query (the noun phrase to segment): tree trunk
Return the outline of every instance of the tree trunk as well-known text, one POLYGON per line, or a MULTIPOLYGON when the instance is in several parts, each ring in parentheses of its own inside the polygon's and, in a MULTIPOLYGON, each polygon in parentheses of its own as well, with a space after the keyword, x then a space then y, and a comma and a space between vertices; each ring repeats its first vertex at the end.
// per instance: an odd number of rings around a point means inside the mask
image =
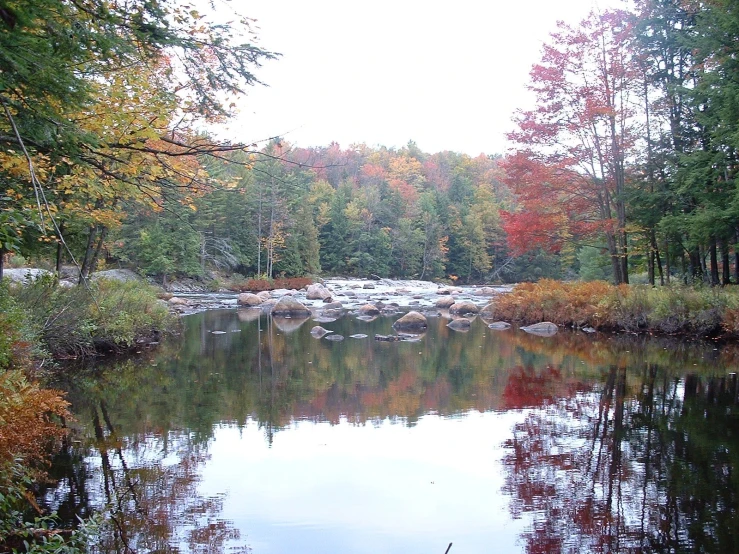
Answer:
POLYGON ((703 280, 703 272, 701 260, 701 256, 700 252, 698 248, 694 248, 689 251, 689 255, 690 273, 689 277, 691 281, 703 280))
MULTIPOLYGON (((61 272, 63 261, 63 246, 61 237, 60 236, 57 243, 56 254, 56 258, 55 269, 58 279, 61 279, 61 272)), ((59 223, 59 231, 60 235, 63 235, 64 229, 64 222, 59 223)))
POLYGON ((95 242, 97 235, 98 229, 96 225, 89 227, 88 238, 84 256, 80 267, 79 284, 83 284, 88 278, 90 270, 90 263, 92 260, 95 242))
POLYGON ((108 233, 108 228, 105 226, 99 226, 99 234, 98 238, 97 243, 93 252, 92 259, 90 263, 90 271, 94 271, 97 265, 99 258, 101 252, 106 238, 108 233))
POLYGON ((3 247, 5 246, 0 245, 0 281, 1 283, 3 279, 4 267, 4 261, 7 250, 3 247))
POLYGON ((711 286, 716 286, 720 284, 719 279, 718 257, 717 254, 717 242, 715 238, 711 236, 709 248, 710 262, 710 280, 711 286))
POLYGON ((721 256, 722 274, 722 285, 728 285, 731 283, 730 272, 730 265, 729 248, 726 240, 721 240, 720 243, 721 256))

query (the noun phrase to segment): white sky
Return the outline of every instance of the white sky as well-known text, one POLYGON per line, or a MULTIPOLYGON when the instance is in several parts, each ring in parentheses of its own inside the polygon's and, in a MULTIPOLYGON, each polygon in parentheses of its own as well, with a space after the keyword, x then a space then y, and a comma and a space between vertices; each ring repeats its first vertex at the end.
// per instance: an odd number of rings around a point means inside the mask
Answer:
POLYGON ((540 59, 541 48, 559 19, 576 24, 592 10, 621 5, 619 0, 457 0, 453 1, 387 0, 232 0, 229 4, 240 14, 258 19, 259 46, 283 54, 280 59, 268 62, 255 73, 268 87, 257 87, 239 102, 240 116, 223 135, 245 143, 279 135, 297 146, 324 146, 335 140, 344 148, 354 143, 400 147, 413 139, 424 152, 451 150, 472 155, 502 153, 506 147, 504 134, 512 128, 511 118, 516 109, 530 107, 531 98, 525 88, 531 66, 540 59))

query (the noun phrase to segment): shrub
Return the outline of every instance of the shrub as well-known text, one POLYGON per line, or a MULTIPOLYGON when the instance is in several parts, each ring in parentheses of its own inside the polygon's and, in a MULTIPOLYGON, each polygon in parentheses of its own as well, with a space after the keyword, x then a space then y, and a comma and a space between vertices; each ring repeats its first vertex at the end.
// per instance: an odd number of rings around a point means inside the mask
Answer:
POLYGON ((102 348, 120 350, 133 346, 137 340, 169 327, 172 323, 167 307, 157 300, 155 289, 139 282, 130 281, 125 283, 104 279, 91 283, 89 289, 82 286, 68 288, 60 287, 53 278, 44 277, 27 286, 19 288, 15 293, 18 305, 23 308, 29 319, 32 327, 47 351, 56 357, 80 357, 93 355, 102 348))
POLYGON ((494 317, 520 323, 533 323, 539 321, 551 321, 558 324, 578 327, 589 325, 598 328, 636 332, 649 330, 664 333, 690 333, 700 335, 714 334, 722 330, 727 333, 739 334, 739 294, 732 289, 672 286, 655 288, 644 285, 624 285, 616 286, 603 282, 561 282, 549 280, 543 280, 536 283, 523 283, 515 286, 510 293, 498 296, 492 301, 494 317))
POLYGON ((267 291, 277 289, 301 289, 313 283, 313 279, 302 277, 294 278, 262 279, 251 279, 243 283, 234 283, 233 288, 241 292, 254 292, 267 291))

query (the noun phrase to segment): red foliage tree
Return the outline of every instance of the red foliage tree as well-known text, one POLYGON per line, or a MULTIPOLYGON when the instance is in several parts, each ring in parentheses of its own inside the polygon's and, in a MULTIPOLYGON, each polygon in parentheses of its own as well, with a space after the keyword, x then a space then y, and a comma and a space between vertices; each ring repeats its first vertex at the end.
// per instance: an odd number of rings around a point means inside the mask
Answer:
POLYGON ((625 162, 633 151, 638 130, 635 87, 637 73, 632 46, 633 35, 631 18, 625 11, 613 11, 600 14, 593 13, 576 28, 561 23, 550 44, 545 45, 541 63, 532 67, 530 88, 536 95, 536 109, 518 112, 517 129, 508 136, 516 145, 516 150, 504 162, 507 182, 518 195, 520 210, 506 215, 504 221, 512 246, 519 251, 542 245, 555 251, 564 240, 578 239, 596 233, 605 239, 612 261, 614 279, 617 283, 628 282, 626 222, 624 188, 626 179, 625 162))

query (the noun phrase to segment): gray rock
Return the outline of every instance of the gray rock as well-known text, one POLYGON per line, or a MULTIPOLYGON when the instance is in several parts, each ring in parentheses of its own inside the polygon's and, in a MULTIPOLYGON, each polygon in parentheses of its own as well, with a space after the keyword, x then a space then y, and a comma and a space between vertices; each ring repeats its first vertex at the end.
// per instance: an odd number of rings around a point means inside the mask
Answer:
POLYGON ((380 314, 380 311, 377 306, 371 304, 367 304, 363 306, 358 310, 361 315, 370 316, 376 316, 380 314))
POLYGON ((362 288, 365 289, 375 289, 375 285, 371 283, 365 283, 362 288))
POLYGON ((358 334, 354 334, 350 335, 350 338, 359 339, 363 339, 368 337, 368 335, 367 334, 359 333, 358 334))
POLYGON ((308 286, 306 293, 306 298, 310 300, 323 300, 330 299, 332 295, 330 291, 323 285, 318 283, 315 283, 308 286))
POLYGON ((237 298, 237 304, 243 306, 253 307, 254 306, 258 306, 265 301, 259 296, 255 294, 247 293, 240 293, 237 298))
POLYGON ((528 333, 537 335, 542 336, 552 336, 557 333, 559 327, 555 324, 550 322, 541 322, 529 326, 521 327, 521 329, 528 333))
POLYGON ((317 338, 321 338, 328 334, 332 333, 333 331, 328 330, 322 327, 317 325, 312 328, 310 332, 312 336, 316 337, 317 338))
POLYGON ((175 296, 171 298, 168 301, 170 305, 190 305, 190 301, 187 299, 175 296))
POLYGON ((427 318, 417 311, 411 311, 399 319, 393 324, 393 328, 397 330, 412 331, 425 331, 427 327, 427 318))
POLYGON ((311 313, 309 309, 301 303, 289 296, 283 296, 271 309, 272 315, 277 316, 302 318, 306 318, 310 317, 311 313))
POLYGON ((271 299, 271 293, 268 291, 261 291, 255 294, 264 302, 271 299))
POLYGON ((325 336, 325 340, 334 341, 342 341, 344 340, 344 336, 339 334, 332 334, 325 336))
POLYGON ((456 303, 456 299, 452 296, 447 296, 438 299, 435 304, 436 308, 449 309, 452 305, 456 303))
POLYGON ((374 338, 376 341, 387 342, 395 342, 400 341, 400 337, 397 335, 375 335, 374 338))
POLYGON ((455 331, 462 331, 464 332, 469 331, 471 324, 471 320, 464 318, 458 318, 451 321, 447 326, 449 328, 455 331))
POLYGON ((96 272, 89 277, 93 280, 101 278, 123 282, 134 281, 142 281, 142 278, 138 274, 131 270, 127 269, 113 269, 96 272))
POLYGON ((12 268, 10 269, 4 269, 3 273, 3 277, 11 281, 24 284, 27 284, 34 280, 43 276, 52 275, 51 272, 43 269, 35 268, 12 268))
POLYGON ((467 314, 469 313, 474 314, 479 314, 479 308, 473 303, 469 301, 461 301, 455 303, 449 307, 449 314, 467 314))
POLYGON ((493 303, 489 303, 480 310, 480 316, 484 318, 491 318, 495 317, 495 306, 493 303))
POLYGON ((501 321, 495 321, 497 322, 493 322, 488 325, 489 328, 495 330, 506 330, 511 328, 511 324, 507 322, 501 321))

